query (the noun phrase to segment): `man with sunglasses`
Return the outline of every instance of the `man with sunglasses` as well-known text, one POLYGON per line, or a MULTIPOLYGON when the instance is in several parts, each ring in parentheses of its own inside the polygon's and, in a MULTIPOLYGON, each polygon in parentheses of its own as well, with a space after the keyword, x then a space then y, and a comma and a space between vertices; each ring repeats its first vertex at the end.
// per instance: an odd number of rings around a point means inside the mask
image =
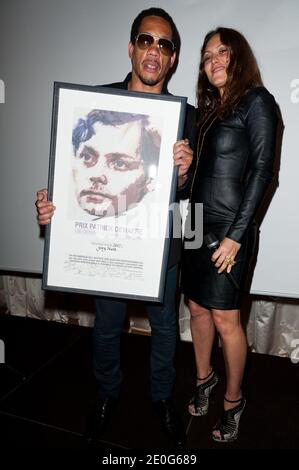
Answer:
MULTIPOLYGON (((173 406, 171 398, 175 379, 174 359, 177 336, 177 322, 175 304, 175 299, 177 280, 177 266, 179 262, 181 239, 172 239, 165 288, 163 304, 147 304, 147 311, 151 328, 151 394, 154 406, 161 420, 164 429, 179 448, 185 442, 185 432, 173 406)), ((166 82, 175 66, 180 47, 180 37, 174 22, 167 12, 159 8, 150 8, 141 12, 135 19, 132 25, 128 50, 132 65, 132 70, 123 82, 114 83, 107 86, 131 91, 168 94, 166 82)), ((100 434, 105 428, 120 392, 122 377, 120 365, 120 340, 127 309, 127 301, 123 299, 96 297, 96 315, 94 329, 94 369, 100 396, 94 420, 96 434, 100 434)), ((192 160, 192 151, 187 140, 191 138, 194 116, 194 108, 188 105, 184 137, 188 138, 174 144, 174 165, 178 166, 179 184, 183 183, 192 160)), ((37 194, 38 221, 42 225, 49 223, 55 209, 50 201, 47 201, 47 190, 40 190, 37 194)))

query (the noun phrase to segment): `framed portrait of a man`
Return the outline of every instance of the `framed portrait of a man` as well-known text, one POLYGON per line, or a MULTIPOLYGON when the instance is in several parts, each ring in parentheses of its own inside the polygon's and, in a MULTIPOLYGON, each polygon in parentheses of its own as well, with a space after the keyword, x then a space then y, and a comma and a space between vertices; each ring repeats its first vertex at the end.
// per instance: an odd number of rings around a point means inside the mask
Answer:
POLYGON ((176 172, 173 167, 173 144, 182 137, 186 103, 186 97, 128 92, 124 90, 69 84, 56 82, 54 86, 54 91, 49 171, 49 197, 56 207, 55 215, 46 230, 44 256, 43 285, 44 289, 78 292, 105 296, 162 301, 171 229, 169 222, 170 208, 175 199, 176 185, 176 172))

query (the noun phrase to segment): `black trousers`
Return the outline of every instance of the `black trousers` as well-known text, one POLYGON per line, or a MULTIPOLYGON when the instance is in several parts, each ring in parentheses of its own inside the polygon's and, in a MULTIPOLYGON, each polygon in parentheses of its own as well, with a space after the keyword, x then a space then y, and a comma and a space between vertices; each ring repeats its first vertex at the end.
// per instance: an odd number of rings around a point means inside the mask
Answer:
MULTIPOLYGON (((155 401, 169 397, 172 393, 175 378, 174 359, 177 336, 177 320, 175 308, 175 302, 177 279, 177 265, 169 269, 166 278, 164 299, 162 304, 147 303, 146 307, 151 329, 151 392, 152 400, 155 401)), ((100 394, 104 398, 111 396, 118 397, 122 380, 122 372, 120 366, 120 339, 124 324, 127 308, 127 300, 99 297, 96 300, 96 316, 94 330, 94 370, 100 394)))

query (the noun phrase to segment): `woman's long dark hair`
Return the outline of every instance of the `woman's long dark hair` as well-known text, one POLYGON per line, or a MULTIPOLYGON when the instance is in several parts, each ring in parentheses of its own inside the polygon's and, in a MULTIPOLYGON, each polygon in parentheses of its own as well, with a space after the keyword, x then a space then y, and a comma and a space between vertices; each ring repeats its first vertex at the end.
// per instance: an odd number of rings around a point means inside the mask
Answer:
POLYGON ((203 119, 214 110, 217 110, 218 117, 223 118, 231 112, 245 93, 252 88, 263 85, 258 65, 255 57, 250 46, 244 36, 236 30, 222 27, 216 29, 211 31, 206 35, 201 51, 201 57, 197 87, 197 103, 202 112, 201 115, 203 119), (218 89, 210 83, 204 70, 203 56, 208 42, 215 34, 219 34, 221 42, 229 48, 230 54, 230 61, 227 70, 227 80, 223 96, 221 101, 218 89))

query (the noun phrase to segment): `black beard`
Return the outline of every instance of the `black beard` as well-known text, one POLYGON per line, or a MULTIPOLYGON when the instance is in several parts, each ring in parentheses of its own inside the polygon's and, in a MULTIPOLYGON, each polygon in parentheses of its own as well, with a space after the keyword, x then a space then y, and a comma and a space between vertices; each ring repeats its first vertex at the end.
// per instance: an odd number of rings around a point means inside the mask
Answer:
POLYGON ((153 86, 155 86, 158 82, 158 80, 153 80, 144 78, 144 77, 141 76, 139 77, 141 81, 144 85, 153 86))

